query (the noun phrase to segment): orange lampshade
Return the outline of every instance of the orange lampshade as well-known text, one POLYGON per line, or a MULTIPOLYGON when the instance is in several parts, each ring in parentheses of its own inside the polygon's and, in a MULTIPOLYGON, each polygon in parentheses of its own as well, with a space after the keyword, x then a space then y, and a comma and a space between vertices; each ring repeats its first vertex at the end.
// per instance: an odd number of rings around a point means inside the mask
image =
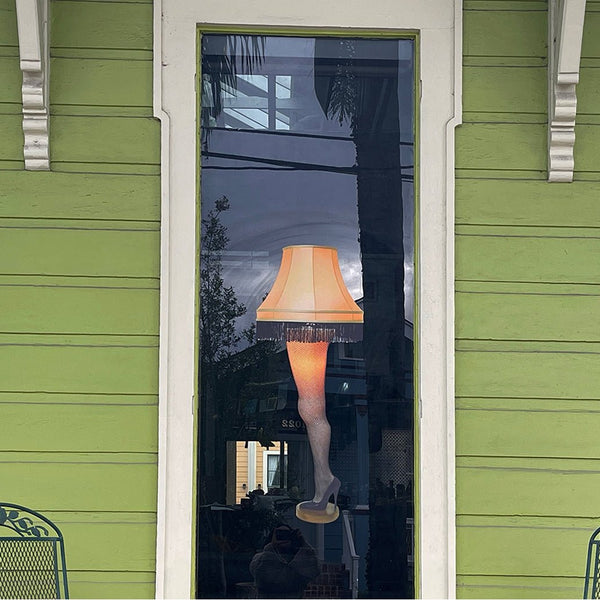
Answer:
POLYGON ((257 310, 257 334, 260 339, 268 338, 299 339, 298 334, 299 330, 304 330, 303 338, 311 337, 310 332, 330 332, 321 334, 319 340, 338 341, 356 341, 362 337, 363 312, 350 295, 342 278, 336 249, 328 246, 298 245, 283 248, 281 264, 278 274, 269 294, 257 310), (284 332, 295 330, 297 335, 292 338, 284 332))

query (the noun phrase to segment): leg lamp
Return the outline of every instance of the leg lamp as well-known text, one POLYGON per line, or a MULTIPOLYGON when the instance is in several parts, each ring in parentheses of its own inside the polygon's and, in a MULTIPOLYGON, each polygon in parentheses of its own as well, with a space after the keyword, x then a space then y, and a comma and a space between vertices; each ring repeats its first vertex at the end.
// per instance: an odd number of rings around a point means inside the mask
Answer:
POLYGON ((326 523, 338 518, 337 495, 341 484, 331 471, 329 464, 329 453, 331 429, 326 415, 325 402, 325 375, 328 345, 332 342, 349 342, 362 340, 363 312, 351 297, 343 281, 335 247, 301 245, 284 247, 280 268, 271 290, 257 311, 257 338, 262 339, 279 339, 285 341, 293 377, 298 390, 298 411, 306 426, 314 467, 315 493, 313 499, 296 505, 296 515, 302 520, 315 523, 326 523))

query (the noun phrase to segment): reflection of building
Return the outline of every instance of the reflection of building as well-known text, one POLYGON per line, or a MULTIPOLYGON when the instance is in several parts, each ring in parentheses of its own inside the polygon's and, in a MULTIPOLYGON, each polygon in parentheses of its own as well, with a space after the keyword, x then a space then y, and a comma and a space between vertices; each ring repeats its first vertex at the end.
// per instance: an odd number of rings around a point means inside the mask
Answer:
MULTIPOLYGON (((235 501, 231 502, 227 500, 229 504, 239 504, 242 498, 246 498, 248 493, 256 489, 261 489, 266 492, 273 488, 280 488, 280 443, 276 442, 268 448, 254 441, 244 442, 236 441, 235 446, 235 501)), ((231 498, 231 492, 228 488, 228 498, 231 498)))

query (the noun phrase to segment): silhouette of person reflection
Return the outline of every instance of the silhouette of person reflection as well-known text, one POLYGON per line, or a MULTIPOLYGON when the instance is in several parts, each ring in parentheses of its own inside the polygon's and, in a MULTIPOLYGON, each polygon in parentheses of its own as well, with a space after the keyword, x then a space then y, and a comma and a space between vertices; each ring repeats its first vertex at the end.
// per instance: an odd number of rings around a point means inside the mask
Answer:
POLYGON ((298 529, 293 529, 287 525, 280 525, 274 529, 269 543, 253 557, 249 567, 250 571, 254 578, 258 598, 301 598, 308 583, 318 576, 320 572, 319 562, 315 550, 307 543, 298 529))

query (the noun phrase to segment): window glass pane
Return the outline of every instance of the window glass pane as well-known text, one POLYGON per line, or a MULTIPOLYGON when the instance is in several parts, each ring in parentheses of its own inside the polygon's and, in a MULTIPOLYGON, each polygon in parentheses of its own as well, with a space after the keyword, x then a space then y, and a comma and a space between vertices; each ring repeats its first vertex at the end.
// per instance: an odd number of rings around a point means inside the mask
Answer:
POLYGON ((412 597, 413 514, 414 114, 414 49, 413 40, 232 35, 203 35, 202 44, 201 147, 200 402, 198 498, 198 595, 205 598, 268 597, 351 597, 354 568, 359 582, 354 594, 365 598, 412 597), (306 571, 295 573, 291 556, 301 548, 306 557, 306 571), (356 549, 354 562, 347 549, 356 549))

